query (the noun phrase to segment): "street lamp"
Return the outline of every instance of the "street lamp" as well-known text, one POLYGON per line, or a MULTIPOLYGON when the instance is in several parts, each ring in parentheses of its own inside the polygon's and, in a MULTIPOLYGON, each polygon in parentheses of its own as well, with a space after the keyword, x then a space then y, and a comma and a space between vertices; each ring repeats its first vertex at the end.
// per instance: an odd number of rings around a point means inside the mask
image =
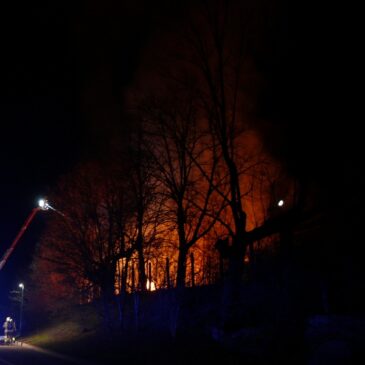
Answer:
POLYGON ((19 336, 21 335, 22 329, 22 320, 23 314, 24 296, 24 284, 20 282, 19 287, 21 290, 21 297, 20 308, 19 325, 19 336))

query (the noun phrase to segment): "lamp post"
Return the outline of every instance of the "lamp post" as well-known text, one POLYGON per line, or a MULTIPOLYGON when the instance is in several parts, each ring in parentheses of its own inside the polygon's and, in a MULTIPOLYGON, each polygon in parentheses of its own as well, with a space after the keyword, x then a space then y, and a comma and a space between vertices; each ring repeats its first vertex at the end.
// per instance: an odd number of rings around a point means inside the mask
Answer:
POLYGON ((21 290, 21 297, 20 308, 19 325, 19 336, 21 335, 22 331, 22 320, 23 314, 24 296, 24 284, 20 282, 19 287, 21 290))

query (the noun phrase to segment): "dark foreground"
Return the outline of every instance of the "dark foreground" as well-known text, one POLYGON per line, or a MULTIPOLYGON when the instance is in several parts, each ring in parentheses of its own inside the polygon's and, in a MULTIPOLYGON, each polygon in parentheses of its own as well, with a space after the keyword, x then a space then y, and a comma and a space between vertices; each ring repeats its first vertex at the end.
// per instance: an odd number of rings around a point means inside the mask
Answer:
POLYGON ((126 338, 124 336, 111 339, 94 338, 84 342, 80 341, 72 346, 53 348, 58 352, 66 353, 70 356, 84 360, 93 364, 102 365, 128 364, 139 365, 173 365, 171 364, 181 365, 185 364, 196 365, 205 363, 214 364, 242 364, 243 359, 247 365, 254 364, 238 351, 228 348, 224 348, 217 343, 197 336, 179 337, 175 339, 168 338, 162 335, 155 334, 151 336, 142 336, 126 338))
MULTIPOLYGON (((111 305, 109 315, 112 320, 108 326, 99 303, 70 307, 66 310, 55 313, 50 320, 42 313, 26 313, 28 333, 24 341, 74 358, 78 358, 99 365, 129 364, 134 365, 183 365, 208 364, 233 365, 237 364, 252 365, 290 364, 301 365, 350 365, 365 364, 365 318, 363 314, 319 314, 311 313, 301 295, 298 300, 289 302, 281 292, 255 286, 242 288, 242 299, 234 306, 222 305, 220 293, 216 288, 198 288, 186 292, 181 301, 176 301, 176 294, 172 291, 137 294, 126 297, 122 309, 122 322, 117 321, 119 313, 116 306, 111 305), (35 320, 40 321, 38 327, 35 320)), ((24 365, 43 365, 31 359, 23 361, 24 365)), ((0 357, 11 364, 20 365, 11 358, 0 357)), ((19 356, 14 352, 14 357, 19 356)))
POLYGON ((99 365, 110 365, 127 363, 136 365, 141 364, 200 364, 206 362, 213 364, 217 363, 234 364, 240 364, 242 359, 240 355, 236 353, 228 351, 224 351, 220 348, 214 346, 210 347, 203 343, 198 351, 197 342, 190 345, 179 343, 162 343, 158 346, 155 338, 153 347, 145 344, 141 348, 141 344, 129 342, 118 348, 111 344, 102 343, 98 347, 95 343, 93 348, 80 347, 79 345, 74 346, 72 350, 68 349, 67 355, 58 352, 50 351, 24 344, 25 345, 0 346, 0 365, 99 365))
POLYGON ((54 353, 37 348, 24 345, 14 345, 10 346, 0 345, 0 365, 89 365, 89 363, 84 361, 77 360, 60 354, 54 353))
POLYGON ((304 347, 299 338, 294 335, 281 337, 277 331, 275 339, 269 332, 258 332, 251 328, 239 331, 228 338, 222 338, 215 340, 210 339, 197 333, 185 333, 173 339, 158 334, 148 333, 128 336, 92 336, 86 341, 76 341, 72 343, 60 343, 50 351, 27 345, 0 346, 0 365, 114 365, 118 364, 151 365, 215 364, 230 365, 242 364, 251 365, 292 364, 301 365, 347 365, 364 364, 362 345, 364 339, 362 335, 357 336, 358 343, 351 342, 350 324, 349 320, 327 323, 326 328, 323 323, 323 318, 317 318, 307 331, 307 335, 312 339, 304 347))

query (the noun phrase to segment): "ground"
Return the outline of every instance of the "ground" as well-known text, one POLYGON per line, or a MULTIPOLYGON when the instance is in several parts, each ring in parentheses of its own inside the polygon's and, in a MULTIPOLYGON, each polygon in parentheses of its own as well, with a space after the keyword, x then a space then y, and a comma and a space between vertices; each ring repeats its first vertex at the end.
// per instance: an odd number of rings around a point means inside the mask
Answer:
MULTIPOLYGON (((182 320, 175 332, 172 316, 175 312, 171 302, 163 302, 163 294, 155 294, 142 299, 138 311, 138 323, 130 306, 124 313, 124 326, 121 330, 118 320, 109 327, 105 322, 98 305, 74 306, 66 310, 56 312, 46 320, 44 315, 40 324, 29 329, 28 334, 22 339, 27 343, 102 365, 111 365, 124 363, 143 364, 200 364, 205 363, 230 365, 240 364, 257 365, 283 364, 288 363, 308 365, 332 364, 343 365, 365 363, 363 345, 365 338, 365 317, 358 315, 317 315, 282 317, 272 317, 268 312, 263 316, 263 309, 259 310, 261 317, 254 311, 248 307, 241 309, 249 316, 243 316, 229 328, 219 327, 214 309, 206 304, 213 300, 206 290, 204 295, 206 302, 199 296, 180 313, 182 320)), ((267 301, 269 308, 273 307, 273 301, 267 301)), ((258 310, 258 302, 254 304, 258 310)), ((117 318, 116 312, 113 318, 117 318)))

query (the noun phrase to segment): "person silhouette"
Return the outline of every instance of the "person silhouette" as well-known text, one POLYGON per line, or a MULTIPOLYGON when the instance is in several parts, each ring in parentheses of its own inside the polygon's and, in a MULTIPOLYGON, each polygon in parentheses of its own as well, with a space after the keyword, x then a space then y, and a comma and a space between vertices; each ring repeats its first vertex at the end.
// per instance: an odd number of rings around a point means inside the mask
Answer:
POLYGON ((4 343, 8 344, 12 342, 16 332, 16 327, 15 323, 11 317, 7 317, 3 325, 4 333, 4 343))

